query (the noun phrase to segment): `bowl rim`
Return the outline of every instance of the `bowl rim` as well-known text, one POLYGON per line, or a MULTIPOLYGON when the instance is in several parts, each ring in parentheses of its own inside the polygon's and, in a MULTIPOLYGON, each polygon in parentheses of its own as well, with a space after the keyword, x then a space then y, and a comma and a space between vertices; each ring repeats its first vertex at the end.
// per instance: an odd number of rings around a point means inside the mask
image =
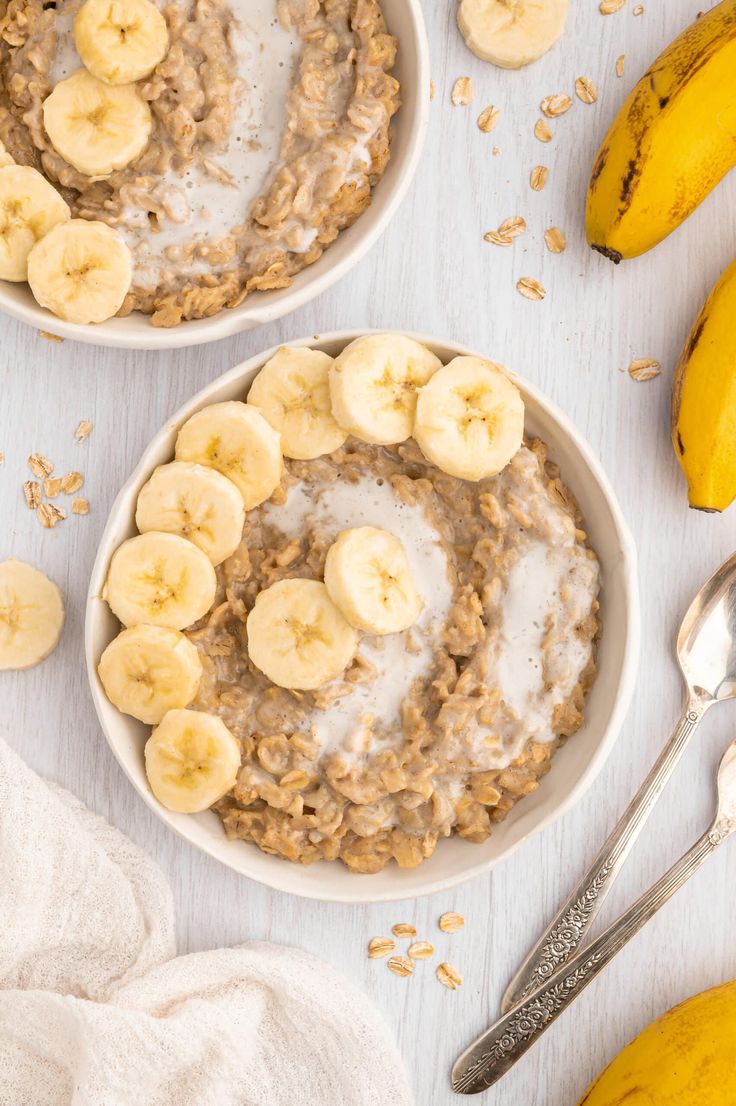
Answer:
POLYGON ((637 675, 641 636, 641 622, 636 547, 610 481, 589 444, 558 405, 525 378, 507 369, 524 394, 534 399, 581 454, 610 511, 618 542, 618 561, 625 600, 623 654, 612 708, 601 725, 598 743, 582 773, 557 804, 495 857, 479 857, 452 874, 427 879, 420 888, 402 889, 401 881, 384 888, 370 888, 371 876, 348 873, 350 882, 335 888, 315 890, 289 887, 289 875, 295 865, 275 856, 273 868, 253 874, 223 855, 223 845, 237 844, 226 839, 199 841, 186 828, 191 817, 177 815, 159 804, 148 787, 142 786, 129 772, 121 751, 106 726, 105 715, 116 709, 108 701, 97 677, 94 638, 102 602, 100 597, 112 553, 120 541, 116 534, 125 500, 155 465, 148 459, 163 443, 164 439, 197 410, 211 402, 211 393, 234 383, 261 367, 282 346, 318 348, 327 343, 346 345, 363 334, 390 333, 404 335, 433 348, 450 349, 457 356, 468 355, 488 359, 486 355, 453 340, 411 331, 364 328, 329 332, 279 343, 249 358, 209 382, 177 410, 154 435, 113 502, 97 550, 86 601, 84 644, 87 674, 97 717, 109 746, 135 791, 168 827, 191 844, 234 871, 272 889, 318 901, 355 904, 388 902, 421 897, 454 887, 487 872, 510 857, 523 844, 566 814, 593 784, 618 737, 633 694, 637 675))
MULTIPOLYGON (((337 237, 352 231, 349 248, 332 264, 326 263, 323 272, 311 265, 300 272, 307 275, 295 286, 282 290, 265 304, 258 299, 248 299, 236 308, 224 308, 213 316, 183 322, 172 328, 157 328, 137 312, 94 325, 81 325, 60 319, 33 301, 31 293, 21 303, 6 291, 7 282, 0 281, 0 311, 28 325, 59 337, 97 346, 113 348, 156 350, 185 348, 230 337, 243 331, 270 323, 295 311, 331 287, 360 262, 386 230, 414 179, 428 129, 430 106, 430 54, 425 22, 420 0, 394 0, 405 8, 412 35, 411 47, 412 65, 410 73, 403 76, 402 87, 409 81, 413 91, 413 111, 402 134, 401 165, 394 180, 382 190, 383 177, 377 184, 368 210, 337 237), (377 213, 374 220, 364 218, 372 210, 377 213)), ((400 112, 409 112, 403 97, 400 112)), ((322 255, 331 255, 332 247, 322 255)))

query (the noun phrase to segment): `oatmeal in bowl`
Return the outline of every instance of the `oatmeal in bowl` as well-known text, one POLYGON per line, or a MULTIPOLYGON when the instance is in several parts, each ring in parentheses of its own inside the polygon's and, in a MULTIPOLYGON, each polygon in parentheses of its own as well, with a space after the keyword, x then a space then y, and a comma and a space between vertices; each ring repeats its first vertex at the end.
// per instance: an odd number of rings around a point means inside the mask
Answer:
MULTIPOLYGON (((159 330, 229 314, 213 335, 240 329, 251 302, 253 323, 280 313, 271 303, 323 285, 331 266, 328 248, 367 212, 396 151, 398 163, 381 188, 378 209, 352 240, 358 248, 377 231, 413 169, 426 110, 413 83, 424 59, 423 42, 417 48, 415 0, 114 0, 7 0, 0 23, 0 217, 5 227, 0 244, 0 279, 28 286, 37 303, 77 329, 94 322, 126 344, 146 319, 159 330), (131 325, 109 322, 112 316, 131 318, 131 325), (310 274, 327 250, 327 261, 310 274)), ((4 286, 0 295, 18 303, 28 291, 4 286)), ((185 344, 190 338, 156 341, 147 344, 185 344)), ((336 250, 335 267, 343 262, 347 246, 336 250)))
POLYGON ((115 506, 89 591, 88 657, 97 707, 115 752, 149 803, 186 835, 238 869, 274 885, 327 898, 399 897, 454 882, 486 867, 572 799, 603 755, 628 697, 638 635, 630 541, 596 463, 537 395, 484 356, 403 335, 368 334, 283 347, 228 375, 192 403, 152 448, 115 506))

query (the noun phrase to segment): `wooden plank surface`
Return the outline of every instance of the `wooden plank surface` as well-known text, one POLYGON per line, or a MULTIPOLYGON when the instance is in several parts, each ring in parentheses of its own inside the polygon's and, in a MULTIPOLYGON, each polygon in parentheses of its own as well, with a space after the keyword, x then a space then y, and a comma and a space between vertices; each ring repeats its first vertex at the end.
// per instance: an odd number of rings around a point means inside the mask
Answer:
MULTIPOLYGON (((634 17, 632 0, 616 15, 602 17, 594 0, 573 0, 565 39, 543 61, 521 73, 504 73, 471 57, 455 29, 453 0, 425 0, 436 92, 429 139, 413 190, 380 244, 341 285, 279 324, 206 347, 155 355, 53 343, 7 318, 0 319, 0 556, 20 556, 44 568, 64 588, 69 614, 62 645, 43 666, 22 675, 0 674, 0 731, 34 768, 67 786, 146 848, 161 864, 174 887, 182 952, 258 938, 301 945, 341 968, 373 996, 392 1025, 413 1075, 419 1106, 450 1106, 449 1067, 456 1054, 494 1017, 508 976, 633 793, 679 713, 682 692, 671 649, 679 618, 700 582, 735 548, 736 513, 710 517, 689 512, 667 434, 671 368, 707 290, 735 253, 736 181, 728 178, 681 230, 648 256, 616 268, 585 247, 581 213, 591 160, 613 113, 651 58, 696 14, 703 0, 647 0, 643 15, 634 17), (182 842, 160 824, 124 780, 98 728, 83 666, 82 622, 87 581, 108 508, 151 435, 185 399, 219 373, 274 342, 331 329, 366 326, 412 328, 472 344, 536 382, 568 412, 604 461, 638 543, 643 601, 643 659, 635 701, 617 746, 591 792, 559 823, 518 851, 508 864, 448 895, 388 906, 355 907, 320 905, 269 891, 226 870, 182 842), (20 489, 28 453, 38 450, 54 459, 58 471, 83 470, 92 513, 45 532, 26 509, 20 489), (366 941, 399 920, 411 920, 462 971, 466 984, 454 994, 439 986, 428 963, 407 980, 390 975, 384 962, 366 960, 366 941), (531 134, 543 95, 572 89, 581 74, 597 83, 600 99, 551 122, 555 139, 543 146, 531 134), (509 250, 483 243, 482 234, 517 213, 527 220, 530 231, 509 250), (636 383, 620 371, 635 356, 661 359, 663 375, 651 383, 636 383), (467 108, 451 106, 450 87, 460 75, 472 76, 476 100, 467 108), (465 913, 468 927, 455 937, 438 934, 436 919, 447 908, 465 913), (527 302, 514 289, 519 276, 532 276, 549 290, 543 303, 527 302), (554 224, 568 235, 568 252, 555 257, 544 249, 543 231, 554 224), (483 135, 475 118, 490 103, 502 109, 497 130, 483 135), (532 193, 528 174, 538 162, 551 169, 545 190, 532 193), (80 417, 95 423, 90 439, 78 445, 72 433, 80 417), (626 54, 625 76, 615 77, 615 58, 626 54)), ((736 975, 736 947, 731 937, 736 850, 725 848, 656 918, 514 1071, 484 1099, 490 1104, 571 1106, 592 1076, 652 1017, 697 990, 736 975)), ((735 711, 727 704, 710 713, 608 904, 607 917, 652 880, 703 828, 712 808, 714 765, 736 729, 735 711)))

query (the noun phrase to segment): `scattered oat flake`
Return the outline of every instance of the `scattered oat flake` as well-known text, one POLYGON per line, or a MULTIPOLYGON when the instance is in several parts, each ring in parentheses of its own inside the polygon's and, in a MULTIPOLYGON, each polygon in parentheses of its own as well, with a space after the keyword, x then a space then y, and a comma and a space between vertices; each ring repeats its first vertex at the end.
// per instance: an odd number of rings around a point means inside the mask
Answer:
POLYGON ((592 104, 596 102, 598 98, 597 88, 591 79, 585 76, 576 78, 575 87, 576 94, 581 101, 586 104, 592 104))
POLYGON ((636 359, 629 364, 628 371, 629 375, 635 380, 639 382, 645 382, 655 378, 661 373, 661 366, 658 360, 652 359, 636 359))
POLYGON ((633 16, 641 16, 644 12, 644 5, 639 4, 634 7, 633 12, 632 11, 633 16))
POLYGON ((28 466, 36 477, 43 478, 51 474, 55 466, 49 460, 39 453, 34 453, 29 456, 28 461, 28 466))
POLYGON ((495 146, 492 149, 492 156, 496 157, 500 155, 501 151, 499 147, 495 146))
POLYGON ((436 94, 436 87, 434 81, 430 79, 430 89, 429 91, 430 101, 434 101, 436 94))
POLYGON ((397 955, 391 957, 387 963, 388 968, 395 974, 405 977, 411 975, 414 970, 414 963, 408 957, 397 955))
POLYGON ((518 237, 526 231, 527 225, 522 216, 514 216, 503 221, 498 228, 498 232, 512 238, 518 237))
POLYGON ((539 301, 543 299, 546 295, 546 290, 541 284, 532 278, 528 277, 521 277, 516 286, 519 293, 528 299, 539 301))
POLYGON ((544 234, 545 242, 550 252, 557 254, 564 252, 566 245, 566 238, 563 232, 558 227, 551 227, 546 230, 544 234))
POLYGON ((550 118, 558 117, 567 112, 572 106, 573 101, 569 96, 562 94, 554 94, 544 98, 541 102, 540 108, 544 115, 550 118))
POLYGON ((513 239, 511 236, 503 234, 495 230, 487 231, 483 236, 483 240, 485 241, 499 246, 506 247, 513 245, 513 239))
POLYGON ((392 928, 392 934, 396 937, 402 937, 415 938, 417 932, 415 927, 409 923, 396 923, 392 928))
POLYGON ((467 106, 473 100, 473 91, 471 79, 468 77, 460 77, 454 83, 451 94, 451 99, 454 106, 467 106))
POLYGON ((72 500, 71 507, 72 513, 76 515, 87 515, 89 512, 89 504, 87 498, 75 498, 72 500))
POLYGON ((448 963, 444 962, 437 966, 436 973, 437 979, 446 987, 451 990, 456 990, 461 986, 463 981, 461 976, 457 970, 448 963))
POLYGON ((40 329, 39 333, 42 338, 48 341, 55 343, 61 343, 65 340, 63 338, 50 332, 49 332, 40 329))
POLYGON ((57 522, 64 520, 66 517, 65 513, 53 504, 47 503, 42 503, 36 509, 36 513, 39 520, 44 528, 53 528, 57 522))
POLYGON ((455 912, 446 912, 439 918, 439 927, 443 932, 450 933, 455 933, 464 927, 465 923, 465 919, 463 915, 455 912))
POLYGON ((23 491, 28 508, 33 510, 37 509, 41 502, 40 493, 40 485, 35 481, 25 481, 23 485, 23 491))
POLYGON ((0 465, 4 464, 5 459, 5 455, 4 452, 0 451, 0 465))
POLYGON ((396 947, 395 943, 391 938, 383 937, 376 937, 371 939, 368 946, 368 954, 369 958, 382 958, 394 952, 396 947))
POLYGON ((553 133, 544 119, 538 119, 534 128, 534 136, 540 141, 545 143, 551 141, 553 133))
POLYGON ((84 478, 80 472, 76 471, 72 471, 61 477, 59 482, 61 492, 66 495, 70 495, 76 492, 83 486, 84 478))
POLYGON ((530 177, 530 184, 532 189, 536 191, 540 191, 545 187, 548 177, 548 168, 538 164, 532 171, 530 177))
POLYGON ((620 78, 624 75, 625 60, 625 56, 626 55, 622 54, 617 57, 615 65, 616 74, 620 78))
POLYGON ((93 424, 84 418, 79 423, 74 433, 75 439, 80 442, 86 439, 93 429, 93 424))
POLYGON ((601 0, 599 7, 600 12, 605 15, 612 14, 620 10, 628 0, 601 0))
POLYGON ((434 947, 429 941, 419 941, 412 944, 407 951, 410 958, 414 960, 422 959, 426 959, 430 957, 434 954, 434 947))
POLYGON ((488 133, 496 127, 500 117, 500 109, 492 105, 488 105, 479 115, 477 121, 477 125, 482 132, 488 133))
POLYGON ((61 478, 55 477, 48 477, 43 480, 44 492, 47 497, 52 499, 59 495, 61 488, 61 478))

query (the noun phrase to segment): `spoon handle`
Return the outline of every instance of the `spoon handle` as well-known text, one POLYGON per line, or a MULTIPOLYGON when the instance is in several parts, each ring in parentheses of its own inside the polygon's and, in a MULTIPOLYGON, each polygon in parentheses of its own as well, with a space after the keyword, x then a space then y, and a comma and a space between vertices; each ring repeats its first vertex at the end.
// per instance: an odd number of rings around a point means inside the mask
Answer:
POLYGON ((623 914, 586 948, 580 950, 540 988, 504 1015, 457 1060, 452 1070, 452 1086, 455 1093, 472 1094, 486 1090, 505 1074, 617 953, 699 868, 735 827, 736 823, 724 818, 717 820, 695 845, 623 914))
POLYGON ((558 970, 578 949, 655 804, 704 714, 713 701, 691 695, 669 741, 654 764, 644 782, 580 881, 525 959, 504 993, 500 1009, 505 1012, 538 988, 558 970))

